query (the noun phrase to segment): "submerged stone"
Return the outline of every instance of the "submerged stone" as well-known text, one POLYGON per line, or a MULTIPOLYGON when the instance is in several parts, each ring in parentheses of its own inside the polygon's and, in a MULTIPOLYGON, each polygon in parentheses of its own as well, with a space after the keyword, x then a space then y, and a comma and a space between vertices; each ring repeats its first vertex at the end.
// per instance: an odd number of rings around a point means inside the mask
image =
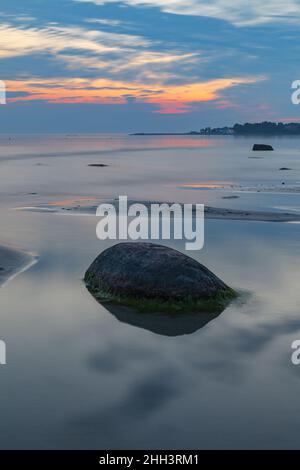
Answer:
POLYGON ((149 243, 120 243, 106 250, 99 255, 87 270, 84 280, 88 289, 100 301, 108 301, 133 307, 143 311, 222 311, 229 301, 236 296, 235 292, 207 268, 195 260, 176 250, 161 245, 149 243))

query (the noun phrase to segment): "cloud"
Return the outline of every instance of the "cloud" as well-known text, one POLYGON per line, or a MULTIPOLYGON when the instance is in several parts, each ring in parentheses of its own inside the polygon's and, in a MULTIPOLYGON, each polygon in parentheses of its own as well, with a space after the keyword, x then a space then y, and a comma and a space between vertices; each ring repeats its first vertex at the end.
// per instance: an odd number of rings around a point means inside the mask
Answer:
MULTIPOLYGON (((39 101, 49 103, 96 103, 124 105, 130 102, 142 103, 150 106, 150 110, 162 114, 182 114, 198 111, 200 103, 211 103, 213 109, 236 108, 235 100, 224 95, 225 90, 255 83, 261 80, 262 76, 241 77, 238 71, 230 71, 224 66, 217 68, 216 64, 221 64, 232 51, 215 46, 209 47, 201 40, 201 51, 194 40, 189 46, 172 35, 170 42, 156 36, 152 40, 150 31, 147 36, 122 32, 123 20, 111 19, 88 19, 82 18, 81 25, 61 25, 57 23, 47 23, 42 26, 32 26, 21 21, 18 26, 7 18, 0 28, 0 60, 26 56, 34 62, 37 56, 41 56, 46 67, 37 73, 31 72, 31 76, 23 71, 19 79, 7 80, 8 103, 39 101), (48 73, 57 78, 46 78, 48 73), (107 27, 114 29, 106 31, 107 27)), ((199 0, 163 0, 159 3, 155 0, 123 0, 129 5, 159 5, 166 11, 175 10, 184 14, 194 8, 201 6, 201 11, 204 15, 211 16, 219 15, 225 3, 227 4, 226 14, 237 10, 227 0, 211 1, 208 7, 199 0)), ((80 0, 103 4, 114 0, 80 0)))
POLYGON ((172 64, 175 62, 195 63, 199 58, 199 54, 195 53, 179 54, 181 53, 166 53, 147 51, 142 51, 144 52, 134 54, 132 57, 129 56, 126 61, 122 61, 114 63, 114 71, 118 73, 128 69, 137 68, 141 68, 147 65, 157 65, 160 67, 164 65, 172 64))
MULTIPOLYGON (((23 27, 16 27, 9 24, 2 24, 0 28, 0 59, 5 59, 23 56, 30 56, 38 54, 43 55, 48 59, 60 61, 62 65, 72 70, 89 71, 102 70, 112 74, 129 73, 136 77, 145 76, 149 73, 161 75, 160 81, 166 77, 166 73, 173 65, 185 64, 189 65, 197 63, 201 55, 197 53, 183 53, 179 51, 154 51, 153 47, 161 43, 135 35, 110 32, 73 27, 48 26, 43 28, 23 27)), ((173 79, 177 77, 178 73, 173 75, 173 79)))
POLYGON ((125 25, 125 23, 119 20, 109 19, 98 19, 88 18, 90 19, 86 19, 85 22, 93 24, 100 24, 102 25, 115 27, 116 26, 121 26, 125 25))
MULTIPOLYGON (((253 25, 279 22, 283 22, 287 23, 292 22, 298 23, 300 18, 300 7, 299 0, 266 0, 262 2, 261 0, 197 0, 122 0, 122 3, 132 6, 151 6, 160 8, 162 11, 175 14, 187 15, 204 16, 228 21, 237 26, 253 26, 253 25)), ((103 5, 107 3, 120 3, 120 0, 73 0, 77 2, 86 2, 93 3, 97 5, 103 5)))
POLYGON ((173 86, 169 85, 147 84, 107 79, 60 78, 54 79, 48 79, 14 80, 6 82, 8 93, 15 95, 7 100, 11 102, 40 101, 52 103, 92 103, 115 104, 126 104, 129 100, 152 105, 157 108, 156 112, 164 114, 173 114, 184 113, 192 111, 195 105, 203 102, 218 101, 223 104, 227 102, 222 99, 222 92, 233 87, 255 83, 263 77, 253 77, 251 78, 224 78, 202 82, 192 83, 173 86))
POLYGON ((70 50, 78 50, 96 54, 111 53, 118 53, 132 47, 148 47, 153 43, 143 38, 138 36, 126 34, 118 34, 107 32, 91 30, 75 27, 64 27, 50 26, 43 28, 37 28, 15 27, 9 24, 4 24, 0 26, 0 59, 7 58, 30 55, 37 53, 49 53, 55 55, 70 50))
POLYGON ((162 72, 175 65, 184 64, 193 64, 199 62, 199 54, 193 53, 182 54, 178 53, 143 51, 128 49, 125 55, 123 49, 117 56, 115 51, 114 58, 102 59, 98 56, 75 55, 63 54, 55 57, 64 63, 71 69, 77 70, 82 69, 94 71, 97 70, 105 70, 112 74, 118 75, 125 72, 131 72, 131 75, 145 78, 149 77, 153 78, 155 76, 158 83, 161 83, 179 76, 178 73, 169 74, 162 72))

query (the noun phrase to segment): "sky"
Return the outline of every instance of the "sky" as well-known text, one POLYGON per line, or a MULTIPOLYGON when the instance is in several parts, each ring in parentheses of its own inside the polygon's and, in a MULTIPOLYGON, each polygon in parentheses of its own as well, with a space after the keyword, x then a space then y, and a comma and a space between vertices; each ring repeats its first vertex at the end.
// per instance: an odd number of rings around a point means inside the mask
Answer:
POLYGON ((0 5, 0 80, 5 81, 7 101, 6 105, 0 105, 0 133, 79 132, 184 132, 210 126, 232 125, 237 122, 272 121, 300 121, 300 107, 291 103, 291 83, 300 78, 300 0, 211 0, 25 0, 2 1, 0 5))

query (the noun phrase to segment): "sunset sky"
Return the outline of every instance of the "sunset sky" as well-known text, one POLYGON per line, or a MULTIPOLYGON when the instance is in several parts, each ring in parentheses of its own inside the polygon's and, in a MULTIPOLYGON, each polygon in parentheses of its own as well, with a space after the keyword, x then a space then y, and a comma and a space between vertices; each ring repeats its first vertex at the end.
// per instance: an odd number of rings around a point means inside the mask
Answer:
POLYGON ((299 57, 300 47, 300 2, 296 0, 249 1, 243 0, 125 0, 10 0, 0 5, 0 79, 5 81, 7 89, 7 105, 0 105, 0 120, 1 132, 119 132, 148 131, 181 131, 196 130, 204 126, 232 125, 236 122, 269 120, 282 121, 300 120, 300 107, 291 104, 291 83, 300 77, 299 57))

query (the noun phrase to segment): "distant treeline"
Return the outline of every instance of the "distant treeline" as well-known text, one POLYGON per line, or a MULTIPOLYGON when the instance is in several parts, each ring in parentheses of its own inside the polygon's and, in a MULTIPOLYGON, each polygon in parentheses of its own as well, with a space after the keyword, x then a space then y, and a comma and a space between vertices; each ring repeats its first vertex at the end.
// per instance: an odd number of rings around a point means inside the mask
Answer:
POLYGON ((236 124, 232 127, 227 127, 229 126, 214 128, 208 127, 193 131, 182 133, 136 133, 130 135, 141 136, 148 136, 185 135, 197 136, 198 135, 261 135, 274 135, 278 136, 283 135, 300 135, 300 123, 286 123, 288 124, 269 122, 265 121, 260 123, 254 123, 236 124))
POLYGON ((289 123, 285 124, 283 123, 265 122, 260 123, 255 123, 235 124, 233 127, 233 133, 236 135, 300 135, 300 123, 289 123))

